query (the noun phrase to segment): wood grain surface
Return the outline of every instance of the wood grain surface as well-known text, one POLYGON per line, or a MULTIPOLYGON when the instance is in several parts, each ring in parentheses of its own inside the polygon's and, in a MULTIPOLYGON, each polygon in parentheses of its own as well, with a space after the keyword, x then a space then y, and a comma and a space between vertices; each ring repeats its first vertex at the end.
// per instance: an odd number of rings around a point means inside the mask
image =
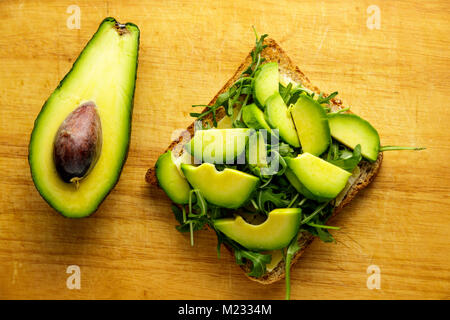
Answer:
POLYGON ((109 1, 92 0, 48 1, 2 1, 0 5, 0 181, 0 299, 284 299, 284 281, 267 287, 248 280, 226 252, 217 259, 215 235, 205 230, 195 234, 195 246, 191 248, 188 235, 177 233, 169 201, 162 191, 148 186, 143 179, 146 171, 170 142, 172 131, 189 125, 192 104, 209 102, 242 61, 254 44, 252 25, 261 33, 267 33, 278 42, 313 83, 326 92, 339 91, 340 98, 356 113, 370 121, 379 131, 383 145, 407 145, 428 147, 422 152, 386 152, 382 168, 374 182, 333 222, 342 229, 332 232, 338 243, 328 244, 315 241, 292 271, 292 299, 450 299, 450 159, 449 130, 450 6, 448 1, 109 1), (52 210, 38 194, 31 179, 27 159, 29 138, 34 120, 45 101, 66 73, 105 16, 136 23, 142 30, 130 152, 119 183, 95 214, 86 219, 72 220, 64 218, 52 210), (81 289, 69 290, 66 285, 68 265, 79 265, 81 272, 81 289), (377 265, 381 272, 381 288, 371 290, 366 286, 369 265, 377 265), (67 7, 76 4, 81 11, 81 29, 69 29, 67 7), (380 29, 368 29, 369 5, 379 6, 381 16, 380 29))

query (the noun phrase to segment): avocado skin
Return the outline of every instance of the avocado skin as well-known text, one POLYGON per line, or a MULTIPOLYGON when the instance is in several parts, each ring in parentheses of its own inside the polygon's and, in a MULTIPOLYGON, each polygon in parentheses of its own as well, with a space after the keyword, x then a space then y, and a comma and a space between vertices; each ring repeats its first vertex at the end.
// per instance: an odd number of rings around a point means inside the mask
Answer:
POLYGON ((40 188, 36 175, 33 169, 34 164, 32 159, 33 157, 33 143, 36 138, 35 132, 38 124, 43 116, 50 101, 54 93, 60 89, 67 79, 70 74, 76 69, 81 57, 86 49, 89 48, 94 39, 98 36, 102 25, 106 23, 120 24, 114 17, 106 17, 100 24, 97 30, 80 53, 69 71, 59 83, 56 88, 45 102, 34 122, 34 126, 30 136, 30 140, 28 148, 28 159, 31 177, 36 188, 40 195, 48 204, 52 208, 66 218, 71 218, 76 219, 90 216, 92 214, 97 211, 99 207, 104 200, 114 188, 119 179, 128 156, 129 146, 131 135, 132 115, 134 103, 135 88, 136 82, 139 57, 140 33, 139 27, 135 24, 130 22, 123 24, 137 30, 137 38, 136 63, 134 69, 134 73, 133 86, 131 94, 130 110, 128 119, 127 120, 128 125, 127 130, 127 138, 128 142, 121 160, 121 165, 115 176, 114 183, 104 194, 101 199, 96 205, 86 212, 82 214, 75 216, 67 213, 63 210, 58 209, 46 196, 40 188))

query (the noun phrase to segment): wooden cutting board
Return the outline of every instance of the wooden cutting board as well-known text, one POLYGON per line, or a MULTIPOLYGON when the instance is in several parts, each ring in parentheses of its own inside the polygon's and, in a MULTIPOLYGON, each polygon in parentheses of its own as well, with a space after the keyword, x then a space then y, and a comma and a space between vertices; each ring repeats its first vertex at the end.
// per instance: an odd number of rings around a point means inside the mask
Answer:
POLYGON ((195 234, 195 246, 191 248, 188 235, 177 233, 169 201, 162 191, 145 185, 144 175, 169 143, 173 130, 186 127, 192 120, 189 116, 192 104, 207 103, 230 77, 254 44, 253 24, 260 33, 267 33, 278 42, 312 81, 325 92, 339 91, 340 98, 356 113, 370 121, 379 131, 383 145, 426 146, 427 150, 419 152, 386 152, 382 168, 374 183, 332 222, 342 229, 333 232, 336 244, 314 242, 292 271, 292 299, 413 299, 450 298, 450 167, 449 125, 450 11, 448 1, 347 1, 263 1, 256 5, 254 1, 102 1, 98 0, 56 1, 0 1, 0 177, 0 299, 182 299, 284 299, 284 281, 267 287, 248 280, 225 250, 217 259, 215 235, 205 231, 195 234), (141 40, 130 152, 119 183, 94 216, 79 220, 66 219, 55 212, 41 199, 32 182, 27 161, 29 138, 35 118, 44 102, 66 73, 105 16, 112 16, 123 22, 132 21, 141 28, 141 40), (71 264, 80 268, 81 289, 69 289, 67 285, 71 264), (380 289, 368 289, 369 266, 379 266, 380 289), (80 28, 76 24, 77 7, 80 11, 80 28))

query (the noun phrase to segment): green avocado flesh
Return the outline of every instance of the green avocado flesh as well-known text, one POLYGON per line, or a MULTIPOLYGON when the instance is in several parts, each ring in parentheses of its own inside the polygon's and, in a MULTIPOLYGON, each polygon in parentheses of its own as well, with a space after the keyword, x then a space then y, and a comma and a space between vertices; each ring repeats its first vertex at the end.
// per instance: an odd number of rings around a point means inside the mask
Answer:
POLYGON ((377 131, 370 123, 356 115, 352 114, 345 114, 334 114, 329 116, 329 122, 331 134, 334 138, 348 147, 354 149, 359 143, 361 146, 361 153, 367 160, 374 161, 377 159, 380 147, 380 139, 377 131))
POLYGON ((299 229, 301 216, 301 208, 282 208, 273 210, 269 213, 267 218, 262 224, 256 225, 248 223, 240 216, 233 218, 218 219, 214 221, 215 228, 223 233, 228 237, 237 242, 246 248, 259 251, 264 250, 276 250, 286 247, 297 233, 299 229))
POLYGON ((301 146, 304 152, 307 152, 317 156, 326 151, 331 141, 330 130, 326 113, 323 107, 318 103, 308 96, 304 95, 301 95, 291 110, 291 114, 297 131, 301 146))
POLYGON ((308 153, 304 153, 295 158, 285 158, 287 164, 289 168, 298 180, 300 184, 296 183, 292 183, 296 179, 289 179, 289 171, 286 175, 288 179, 298 191, 308 198, 319 201, 324 201, 334 199, 344 188, 351 174, 347 171, 340 168, 320 158, 308 153))
POLYGON ((179 204, 187 204, 189 201, 189 194, 191 189, 187 181, 180 173, 172 158, 172 154, 171 151, 167 151, 167 152, 160 156, 157 161, 155 166, 156 168, 156 175, 159 184, 173 202, 179 204))
POLYGON ((106 18, 80 55, 69 72, 50 96, 42 108, 35 122, 29 145, 29 163, 34 184, 41 195, 53 208, 65 216, 75 218, 85 217, 94 212, 117 182, 127 156, 131 131, 131 122, 136 74, 139 42, 139 28, 132 23, 120 24, 113 18, 106 18), (95 165, 88 174, 77 184, 64 182, 57 173, 53 157, 54 139, 59 127, 72 111, 86 101, 92 101, 100 118, 103 138, 101 152, 95 165))
POLYGON ((284 174, 287 179, 297 191, 308 199, 314 200, 320 202, 325 202, 331 199, 329 199, 329 198, 316 196, 307 189, 300 181, 294 173, 289 167, 287 167, 284 174))
POLYGON ((237 128, 233 129, 220 129, 198 130, 196 131, 194 137, 185 146, 186 151, 196 158, 197 161, 216 164, 234 164, 236 158, 244 152, 248 139, 250 129, 244 128, 237 128))
POLYGON ((261 66, 255 77, 254 84, 254 97, 255 99, 261 107, 264 107, 267 99, 279 90, 279 77, 278 62, 271 62, 265 64, 261 66))
POLYGON ((249 137, 248 147, 246 151, 246 155, 247 163, 254 166, 261 167, 265 167, 268 165, 267 156, 267 147, 262 132, 257 132, 249 137))
POLYGON ((279 134, 281 138, 286 142, 294 147, 300 147, 300 145, 296 130, 291 116, 286 105, 278 92, 268 98, 266 102, 265 115, 268 122, 271 127, 279 130, 279 134))
POLYGON ((253 103, 254 104, 247 105, 243 108, 242 112, 242 116, 243 122, 248 126, 246 127, 252 128, 257 130, 260 129, 264 129, 268 131, 269 132, 271 132, 271 128, 265 119, 264 113, 257 105, 253 103))
POLYGON ((241 207, 249 198, 258 185, 259 181, 257 177, 251 175, 237 170, 227 168, 222 171, 217 171, 213 164, 205 163, 197 167, 189 164, 181 164, 181 168, 186 178, 195 189, 199 189, 205 199, 212 204, 223 207, 233 209, 241 207))

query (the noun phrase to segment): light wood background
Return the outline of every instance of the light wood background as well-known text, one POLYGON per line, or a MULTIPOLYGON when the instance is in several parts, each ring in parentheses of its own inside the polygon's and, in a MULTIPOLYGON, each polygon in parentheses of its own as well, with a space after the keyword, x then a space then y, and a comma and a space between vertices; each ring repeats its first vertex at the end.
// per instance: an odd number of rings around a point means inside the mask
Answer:
POLYGON ((102 1, 98 0, 42 1, 2 1, 0 5, 0 230, 0 298, 5 299, 262 299, 284 299, 284 281, 268 286, 248 281, 226 251, 217 259, 215 235, 206 231, 196 233, 194 247, 190 247, 188 235, 177 233, 169 202, 163 192, 145 185, 144 175, 168 144, 173 130, 186 127, 191 121, 188 114, 195 103, 207 103, 230 77, 254 44, 252 26, 276 39, 314 84, 326 92, 338 91, 343 102, 377 127, 384 145, 427 146, 427 151, 386 153, 381 171, 376 179, 333 223, 343 228, 334 232, 337 244, 314 243, 292 271, 292 297, 296 299, 446 299, 450 298, 450 201, 449 128, 450 6, 448 1, 178 1, 102 1), (44 102, 66 73, 105 16, 112 16, 123 22, 132 21, 141 28, 141 40, 130 152, 120 182, 93 216, 80 220, 66 219, 56 213, 41 199, 32 182, 27 161, 28 143, 34 120, 44 102), (81 269, 81 290, 68 290, 66 267, 77 264, 81 269), (381 271, 381 290, 369 290, 366 285, 369 265, 378 265, 381 271), (378 5, 381 13, 381 29, 370 30, 366 24, 369 5, 378 5), (81 10, 81 29, 67 28, 68 5, 78 5, 81 10))

